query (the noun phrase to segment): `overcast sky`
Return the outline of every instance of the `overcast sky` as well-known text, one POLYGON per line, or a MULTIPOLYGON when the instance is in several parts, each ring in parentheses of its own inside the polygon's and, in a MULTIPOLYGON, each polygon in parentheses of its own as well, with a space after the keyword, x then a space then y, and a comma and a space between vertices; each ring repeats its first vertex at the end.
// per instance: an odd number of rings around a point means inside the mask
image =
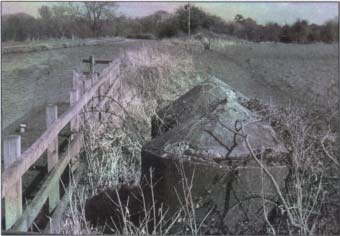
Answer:
MULTIPOLYGON (((219 16, 226 20, 232 20, 236 14, 240 14, 246 17, 250 17, 254 19, 259 23, 263 24, 271 21, 283 24, 287 23, 289 24, 295 22, 298 18, 307 20, 311 23, 321 24, 330 19, 332 19, 338 16, 338 3, 314 2, 315 3, 294 2, 296 3, 288 2, 267 3, 261 2, 194 2, 192 3, 208 12, 219 16)), ((139 17, 149 15, 158 10, 164 10, 169 12, 173 12, 179 7, 181 7, 188 2, 118 2, 117 12, 132 17, 139 17)), ((54 2, 44 2, 2 2, 2 14, 6 14, 22 12, 35 16, 39 15, 37 9, 42 5, 50 5, 57 4, 54 2)))

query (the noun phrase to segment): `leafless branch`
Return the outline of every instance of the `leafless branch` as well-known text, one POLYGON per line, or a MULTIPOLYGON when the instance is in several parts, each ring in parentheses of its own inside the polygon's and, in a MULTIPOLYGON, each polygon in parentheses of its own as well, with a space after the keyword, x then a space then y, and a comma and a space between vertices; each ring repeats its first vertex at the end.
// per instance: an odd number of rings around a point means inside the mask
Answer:
POLYGON ((281 191, 279 186, 274 177, 269 171, 256 156, 249 142, 248 138, 247 136, 245 140, 248 150, 249 150, 251 155, 256 162, 269 178, 274 186, 277 193, 281 201, 282 202, 287 213, 288 218, 291 224, 296 227, 301 229, 301 225, 297 224, 294 219, 289 206, 288 205, 281 191))
POLYGON ((328 138, 329 140, 329 130, 326 135, 322 138, 321 143, 323 150, 328 158, 332 161, 339 167, 340 165, 338 161, 332 156, 326 148, 324 143, 328 138))

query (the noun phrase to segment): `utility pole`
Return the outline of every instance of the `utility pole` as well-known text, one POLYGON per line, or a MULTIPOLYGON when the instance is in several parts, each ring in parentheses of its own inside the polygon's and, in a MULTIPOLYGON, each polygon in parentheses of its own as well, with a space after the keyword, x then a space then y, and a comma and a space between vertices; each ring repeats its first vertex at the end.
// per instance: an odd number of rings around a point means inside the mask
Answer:
POLYGON ((191 11, 190 2, 188 2, 188 34, 189 38, 191 35, 190 28, 191 28, 190 23, 191 19, 190 21, 191 13, 191 11))
POLYGON ((188 0, 188 4, 184 6, 185 10, 189 11, 188 12, 188 34, 189 38, 191 34, 190 27, 191 29, 190 23, 191 19, 190 21, 191 15, 191 10, 190 3, 188 0))

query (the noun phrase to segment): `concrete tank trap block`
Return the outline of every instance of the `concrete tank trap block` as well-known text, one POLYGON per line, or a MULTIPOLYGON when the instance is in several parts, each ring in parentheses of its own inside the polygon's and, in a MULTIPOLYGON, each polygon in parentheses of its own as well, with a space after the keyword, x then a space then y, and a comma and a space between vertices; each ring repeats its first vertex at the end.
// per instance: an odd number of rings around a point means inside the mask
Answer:
MULTIPOLYGON (((193 176, 191 193, 194 200, 198 221, 202 220, 209 211, 214 208, 205 223, 213 223, 228 228, 228 232, 235 232, 239 224, 246 222, 260 229, 265 221, 263 214, 263 201, 262 196, 272 201, 276 201, 276 192, 270 180, 257 165, 251 156, 244 137, 248 136, 249 142, 254 152, 260 157, 261 152, 263 162, 276 179, 277 183, 282 186, 289 169, 284 165, 287 151, 270 125, 263 123, 258 115, 252 112, 241 104, 249 99, 236 91, 226 84, 216 78, 212 78, 195 87, 168 106, 158 112, 158 118, 153 119, 152 128, 153 140, 144 145, 142 152, 142 163, 143 171, 147 177, 150 168, 154 168, 156 181, 160 180, 156 187, 156 192, 159 199, 173 212, 178 209, 187 189, 183 188, 183 177, 186 177, 189 184, 193 176)), ((268 207, 269 211, 273 205, 268 207)))

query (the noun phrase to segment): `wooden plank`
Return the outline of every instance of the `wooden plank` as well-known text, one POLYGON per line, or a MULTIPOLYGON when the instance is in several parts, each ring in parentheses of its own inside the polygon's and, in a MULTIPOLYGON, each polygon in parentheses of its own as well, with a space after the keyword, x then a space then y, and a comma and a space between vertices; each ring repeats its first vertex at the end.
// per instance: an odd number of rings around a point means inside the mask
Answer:
POLYGON ((9 135, 4 137, 4 169, 5 169, 9 168, 12 164, 20 158, 21 150, 21 136, 19 135, 9 135))
MULTIPOLYGON (((95 59, 94 64, 108 64, 112 62, 111 60, 96 60, 95 59)), ((88 59, 83 59, 82 62, 85 63, 90 63, 92 62, 88 59)))
MULTIPOLYGON (((80 128, 80 116, 78 113, 71 121, 70 125, 71 131, 71 139, 72 141, 77 133, 78 135, 80 128)), ((77 89, 72 89, 70 93, 70 105, 76 104, 79 99, 79 90, 77 89)), ((81 148, 80 143, 76 148, 78 151, 79 152, 81 148)), ((84 111, 84 107, 81 111, 83 112, 84 111)))
POLYGON ((60 160, 53 170, 49 175, 32 201, 27 207, 22 215, 16 222, 10 230, 17 231, 27 231, 33 223, 35 219, 38 215, 45 202, 49 196, 50 193, 53 189, 56 183, 58 183, 61 175, 69 163, 72 157, 78 154, 76 149, 78 142, 81 142, 81 136, 77 135, 73 141, 71 142, 68 150, 62 154, 60 160))
MULTIPOLYGON (((21 216, 22 212, 22 185, 21 176, 14 184, 13 182, 12 188, 8 191, 6 195, 4 205, 5 203, 5 230, 9 229, 17 220, 21 216)), ((20 158, 21 152, 21 137, 18 135, 9 135, 4 138, 4 169, 9 168, 9 166, 20 158)))
POLYGON ((90 70, 91 74, 94 74, 94 67, 95 63, 94 60, 95 62, 94 56, 90 56, 89 58, 90 62, 90 70))
POLYGON ((95 83, 93 87, 86 91, 86 93, 81 97, 77 103, 73 105, 62 115, 58 118, 54 124, 50 127, 21 155, 20 160, 15 161, 9 168, 5 169, 2 175, 2 189, 1 194, 3 198, 11 188, 21 177, 36 161, 43 153, 47 148, 48 144, 52 142, 61 130, 77 115, 96 93, 99 87, 108 80, 109 76, 108 75, 119 66, 118 62, 111 65, 107 73, 101 75, 99 80, 95 83))
POLYGON ((72 89, 79 89, 83 86, 83 82, 85 79, 84 75, 83 75, 75 70, 73 70, 72 86, 72 89))
POLYGON ((97 60, 96 59, 95 64, 108 64, 112 62, 111 60, 97 60))
MULTIPOLYGON (((83 75, 91 75, 91 72, 83 72, 83 75)), ((94 74, 98 74, 96 75, 100 76, 100 73, 98 72, 94 72, 94 74)))
MULTIPOLYGON (((70 104, 71 106, 75 104, 79 99, 79 90, 77 89, 72 89, 70 92, 70 104)), ((79 130, 79 115, 76 115, 71 121, 71 132, 73 133, 77 133, 79 130)))
MULTIPOLYGON (((58 135, 56 135, 56 138, 49 144, 47 148, 48 168, 48 172, 50 172, 58 162, 58 135)), ((58 109, 57 105, 49 104, 46 108, 46 125, 47 129, 51 126, 52 126, 54 122, 58 119, 58 109)))
POLYGON ((80 97, 84 96, 85 92, 91 88, 91 80, 89 79, 85 79, 81 81, 81 85, 82 84, 80 88, 79 94, 79 98, 80 97))
POLYGON ((72 179, 71 178, 70 183, 68 187, 65 191, 65 193, 62 199, 53 213, 50 221, 46 227, 44 231, 45 234, 60 234, 62 229, 61 230, 62 217, 64 213, 72 198, 73 193, 79 181, 82 171, 82 166, 78 166, 76 173, 72 179))
MULTIPOLYGON (((83 111, 83 116, 81 117, 82 121, 83 124, 86 120, 88 120, 90 116, 90 112, 89 112, 91 108, 91 102, 90 102, 86 105, 85 105, 82 111, 83 111)), ((91 88, 91 80, 88 79, 83 81, 83 90, 85 91, 91 88)))
MULTIPOLYGON (((55 139, 48 145, 47 150, 47 152, 48 172, 51 172, 53 169, 57 164, 59 159, 58 150, 59 144, 58 138, 58 134, 55 139)), ((57 120, 58 116, 58 109, 57 105, 51 104, 49 104, 46 108, 46 126, 47 128, 53 125, 53 123, 57 120)), ((49 203, 49 208, 50 212, 56 207, 60 199, 60 195, 59 182, 57 182, 54 186, 53 190, 49 195, 48 199, 49 203)))
MULTIPOLYGON (((81 79, 83 77, 81 74, 74 70, 73 73, 73 84, 72 89, 70 92, 70 105, 72 105, 78 101, 80 96, 87 90, 84 89, 84 85, 85 81, 81 79)), ((71 133, 74 132, 78 132, 79 131, 80 117, 78 114, 71 122, 70 127, 71 125, 71 133)), ((83 109, 80 111, 82 112, 85 110, 83 109)), ((71 138, 72 138, 72 134, 71 134, 71 138)))

